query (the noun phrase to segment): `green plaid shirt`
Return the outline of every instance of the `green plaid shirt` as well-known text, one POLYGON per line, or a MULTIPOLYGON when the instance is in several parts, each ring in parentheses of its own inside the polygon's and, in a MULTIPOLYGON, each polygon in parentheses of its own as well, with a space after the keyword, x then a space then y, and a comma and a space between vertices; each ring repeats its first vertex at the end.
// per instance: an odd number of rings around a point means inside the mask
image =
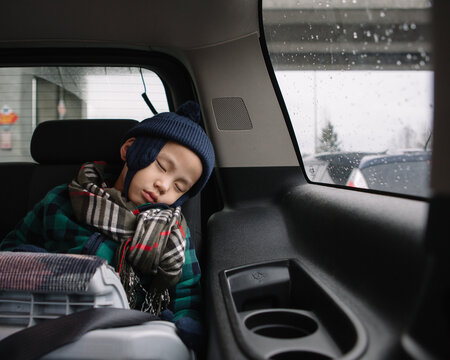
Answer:
MULTIPOLYGON (((67 185, 60 185, 49 192, 43 200, 38 203, 34 207, 17 226, 14 230, 10 232, 0 244, 0 251, 12 250, 20 245, 29 244, 44 248, 49 252, 60 253, 71 253, 78 254, 82 253, 90 237, 96 230, 88 226, 77 223, 69 197, 67 185)), ((199 309, 201 298, 200 278, 201 274, 199 265, 188 228, 186 239, 185 262, 183 266, 181 278, 175 287, 170 289, 171 299, 170 309, 174 312, 174 320, 187 316, 195 319, 199 319, 199 309)), ((114 267, 114 256, 118 243, 111 240, 104 240, 94 254, 105 259, 114 267)))

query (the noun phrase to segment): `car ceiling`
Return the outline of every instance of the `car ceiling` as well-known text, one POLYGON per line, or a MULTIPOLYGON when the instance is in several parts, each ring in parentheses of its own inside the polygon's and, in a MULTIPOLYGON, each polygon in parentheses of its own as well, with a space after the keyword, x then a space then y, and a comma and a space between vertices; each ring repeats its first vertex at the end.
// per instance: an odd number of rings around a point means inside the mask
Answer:
POLYGON ((133 0, 125 2, 118 0, 102 0, 93 2, 86 0, 72 2, 38 1, 26 0, 17 2, 6 2, 2 4, 3 14, 8 14, 9 19, 1 24, 0 41, 10 44, 16 41, 24 42, 66 42, 71 45, 91 43, 131 47, 165 47, 187 49, 202 47, 227 41, 258 32, 257 8, 258 2, 254 0, 239 1, 201 0, 175 0, 167 1, 133 0), (97 30, 92 33, 92 26, 97 30))

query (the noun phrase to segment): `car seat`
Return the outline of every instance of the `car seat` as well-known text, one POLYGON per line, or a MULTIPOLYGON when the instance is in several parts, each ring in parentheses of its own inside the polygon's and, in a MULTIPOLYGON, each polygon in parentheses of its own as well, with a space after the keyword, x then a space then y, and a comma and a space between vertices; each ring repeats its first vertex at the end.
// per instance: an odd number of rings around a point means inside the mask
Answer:
MULTIPOLYGON (((77 278, 74 287, 63 288, 52 286, 37 289, 29 285, 36 282, 36 277, 45 275, 48 282, 64 284, 70 279, 76 278, 73 268, 73 261, 95 259, 99 258, 81 255, 14 253, 5 252, 0 254, 0 339, 45 320, 69 315, 75 312, 92 308, 128 308, 125 293, 114 270, 103 262, 99 262, 91 269, 87 278, 77 278), (51 271, 49 276, 48 267, 57 269, 58 277, 51 271), (37 268, 29 265, 39 263, 37 268)), ((4 215, 10 218, 8 225, 19 220, 54 186, 70 182, 81 164, 87 161, 103 160, 120 169, 123 165, 119 155, 120 143, 125 132, 137 123, 135 120, 57 120, 41 123, 33 133, 31 144, 31 154, 36 163, 24 163, 2 164, 3 170, 11 174, 8 178, 20 176, 18 180, 23 191, 19 194, 22 207, 17 205, 12 213, 4 210, 4 215)), ((194 356, 177 335, 175 324, 166 321, 157 320, 139 325, 89 331, 77 341, 64 346, 45 355, 43 359, 190 359, 194 356)), ((183 210, 191 228, 200 229, 199 206, 198 197, 189 200, 183 210)), ((2 226, 3 235, 13 227, 7 229, 2 226)), ((5 193, 11 190, 3 188, 5 193)))

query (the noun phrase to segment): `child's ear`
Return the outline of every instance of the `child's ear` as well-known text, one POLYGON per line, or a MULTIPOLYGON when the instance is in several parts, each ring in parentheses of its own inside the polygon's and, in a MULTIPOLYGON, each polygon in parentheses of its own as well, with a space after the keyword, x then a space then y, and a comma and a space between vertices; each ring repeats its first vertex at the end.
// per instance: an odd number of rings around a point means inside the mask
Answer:
POLYGON ((124 161, 126 161, 126 155, 128 148, 132 145, 135 140, 135 138, 134 137, 129 139, 121 146, 120 151, 121 159, 124 161))

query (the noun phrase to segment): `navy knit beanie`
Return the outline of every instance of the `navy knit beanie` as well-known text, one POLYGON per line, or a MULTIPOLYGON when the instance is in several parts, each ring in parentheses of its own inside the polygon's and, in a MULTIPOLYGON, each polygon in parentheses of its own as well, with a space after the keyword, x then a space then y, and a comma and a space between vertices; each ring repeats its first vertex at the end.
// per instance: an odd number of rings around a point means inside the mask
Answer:
POLYGON ((202 190, 209 178, 214 167, 215 158, 214 151, 212 144, 205 132, 200 125, 200 106, 195 102, 189 101, 181 105, 177 112, 170 112, 160 113, 151 118, 146 119, 134 127, 125 134, 122 144, 130 138, 135 137, 136 138, 132 145, 128 148, 126 155, 126 161, 128 169, 124 185, 124 193, 127 198, 130 184, 132 179, 137 171, 146 167, 154 161, 162 148, 168 141, 176 142, 188 148, 198 155, 201 160, 203 168, 202 173, 198 181, 193 185, 191 189, 170 206, 180 206, 189 198, 194 196, 202 190))

